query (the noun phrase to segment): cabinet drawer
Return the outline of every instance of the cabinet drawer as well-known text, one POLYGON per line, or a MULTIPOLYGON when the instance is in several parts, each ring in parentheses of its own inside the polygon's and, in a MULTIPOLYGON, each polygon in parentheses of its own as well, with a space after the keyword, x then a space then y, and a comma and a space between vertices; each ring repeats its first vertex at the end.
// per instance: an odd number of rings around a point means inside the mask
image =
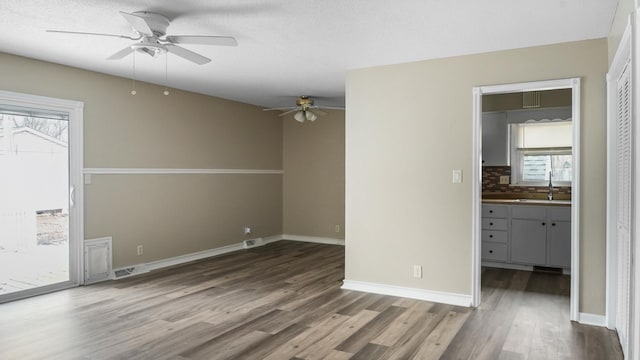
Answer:
POLYGON ((489 241, 494 242, 507 243, 507 233, 508 232, 504 231, 483 230, 482 233, 482 241, 489 241))
POLYGON ((507 220, 505 219, 501 219, 483 218, 482 221, 482 229, 487 230, 507 230, 507 220))
POLYGON ((571 207, 564 207, 557 206, 553 207, 549 207, 549 218, 552 220, 567 221, 571 221, 571 207))
POLYGON ((490 261, 507 261, 507 244, 486 243, 482 242, 482 259, 490 261))
POLYGON ((508 210, 507 206, 493 205, 482 205, 482 217, 491 218, 506 218, 507 216, 507 210, 508 210))
POLYGON ((512 207, 511 212, 512 218, 525 219, 546 219, 547 215, 547 208, 543 206, 528 206, 516 205, 512 207))

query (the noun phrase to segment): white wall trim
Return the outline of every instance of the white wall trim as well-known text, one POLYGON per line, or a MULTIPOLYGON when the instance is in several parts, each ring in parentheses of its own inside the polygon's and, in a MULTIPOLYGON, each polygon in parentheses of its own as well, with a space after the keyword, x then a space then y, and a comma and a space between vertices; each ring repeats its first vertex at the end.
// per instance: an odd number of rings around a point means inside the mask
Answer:
MULTIPOLYGON (((128 275, 119 277, 122 278, 168 267, 182 264, 207 258, 245 249, 242 242, 232 244, 216 248, 169 258, 150 262, 120 267, 112 270, 112 279, 116 279, 115 272, 127 269, 136 269, 128 275)), ((292 235, 274 235, 256 239, 261 239, 264 245, 276 242, 282 240, 287 240, 317 243, 335 245, 340 245, 344 246, 344 240, 312 236, 292 235)))
POLYGON ((299 235, 283 234, 281 239, 288 240, 298 241, 305 242, 318 243, 323 244, 338 245, 345 246, 345 240, 341 239, 322 237, 313 236, 299 235))
POLYGON ((472 133, 473 137, 472 142, 472 159, 473 164, 472 171, 472 207, 472 219, 471 223, 472 227, 471 266, 471 305, 475 307, 479 306, 481 301, 481 218, 482 178, 482 113, 482 88, 473 88, 473 100, 472 133))
POLYGON ((172 266, 186 263, 211 257, 220 255, 244 249, 241 241, 240 243, 225 246, 216 248, 193 253, 170 258, 151 262, 144 264, 147 270, 150 271, 172 266))
POLYGON ((129 275, 135 275, 172 266, 178 265, 215 256, 224 254, 236 251, 243 250, 243 242, 237 243, 212 249, 202 251, 178 256, 160 260, 121 267, 113 270, 112 278, 116 279, 115 272, 126 269, 134 268, 137 270, 129 275))
POLYGON ((169 174, 176 174, 180 175, 191 174, 257 174, 283 174, 284 170, 270 169, 222 169, 218 168, 210 169, 197 169, 175 168, 84 168, 84 174, 101 175, 135 175, 142 174, 146 175, 169 174))
POLYGON ((480 179, 475 175, 481 168, 481 147, 482 111, 481 113, 482 96, 486 94, 495 94, 515 92, 548 90, 566 88, 572 89, 573 152, 574 160, 573 164, 572 199, 572 216, 571 261, 572 267, 570 309, 570 319, 577 322, 579 318, 580 272, 580 157, 580 134, 581 82, 580 78, 562 79, 510 84, 483 86, 473 88, 473 137, 472 169, 475 178, 472 183, 472 227, 471 231, 472 245, 472 272, 471 295, 473 302, 473 306, 478 306, 480 302, 480 267, 481 247, 480 226, 481 190, 481 174, 479 175, 480 179))
POLYGON ((276 235, 272 236, 264 237, 263 240, 265 245, 271 243, 283 240, 283 235, 276 235))
POLYGON ((580 158, 581 150, 581 82, 580 78, 570 79, 572 90, 572 106, 573 140, 572 148, 573 158, 572 200, 571 213, 571 271, 572 275, 570 279, 571 280, 570 311, 570 319, 576 319, 579 315, 579 303, 580 291, 579 287, 580 279, 580 220, 581 198, 581 182, 580 178, 581 170, 581 162, 580 158))
POLYGON ((603 315, 598 315, 587 313, 579 313, 579 320, 578 322, 585 325, 588 325, 604 327, 606 326, 606 317, 603 315))
POLYGON ((344 280, 341 289, 350 290, 387 295, 429 301, 467 307, 471 306, 471 296, 467 295, 443 292, 422 289, 402 287, 389 285, 350 280, 344 280))

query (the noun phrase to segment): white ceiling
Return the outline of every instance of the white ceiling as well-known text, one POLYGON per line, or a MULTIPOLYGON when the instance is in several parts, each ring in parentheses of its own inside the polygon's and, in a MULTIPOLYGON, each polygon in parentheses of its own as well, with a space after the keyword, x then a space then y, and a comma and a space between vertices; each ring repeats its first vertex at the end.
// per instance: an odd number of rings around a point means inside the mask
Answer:
MULTIPOLYGON (((330 106, 344 105, 345 73, 350 69, 507 49, 606 37, 609 32, 618 0, 325 0, 109 0, 0 0, 0 51, 128 78, 132 76, 132 55, 117 61, 105 59, 132 42, 126 39, 46 33, 48 29, 134 35, 131 28, 118 12, 152 11, 162 14, 173 20, 166 33, 180 35, 230 35, 238 39, 239 47, 220 47, 197 45, 183 46, 213 59, 210 64, 196 65, 172 55, 168 57, 168 84, 172 87, 268 107, 290 106, 300 94, 320 97, 315 104, 330 106)), ((164 57, 154 58, 141 54, 136 56, 138 79, 164 85, 164 57)))

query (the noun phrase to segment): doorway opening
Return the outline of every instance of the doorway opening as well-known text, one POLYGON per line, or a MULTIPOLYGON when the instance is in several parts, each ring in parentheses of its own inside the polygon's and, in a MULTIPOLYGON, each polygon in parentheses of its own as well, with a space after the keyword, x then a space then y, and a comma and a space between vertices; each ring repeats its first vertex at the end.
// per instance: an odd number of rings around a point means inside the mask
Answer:
POLYGON ((481 301, 481 284, 483 269, 510 269, 551 271, 571 273, 570 279, 560 277, 570 289, 569 316, 570 320, 578 320, 579 276, 579 218, 580 110, 580 78, 478 87, 474 88, 474 139, 472 201, 473 206, 472 283, 472 306, 479 306, 481 301), (551 106, 543 110, 531 110, 541 108, 541 94, 554 94, 570 106, 551 106), (511 98, 520 101, 521 108, 516 111, 490 107, 511 98), (483 123, 483 99, 485 104, 485 116, 494 119, 483 123), (485 197, 494 199, 483 203, 483 189, 485 197))
POLYGON ((0 303, 82 284, 82 201, 82 191, 77 186, 82 178, 81 171, 81 140, 82 103, 0 91, 0 171, 3 175, 0 179, 0 303))

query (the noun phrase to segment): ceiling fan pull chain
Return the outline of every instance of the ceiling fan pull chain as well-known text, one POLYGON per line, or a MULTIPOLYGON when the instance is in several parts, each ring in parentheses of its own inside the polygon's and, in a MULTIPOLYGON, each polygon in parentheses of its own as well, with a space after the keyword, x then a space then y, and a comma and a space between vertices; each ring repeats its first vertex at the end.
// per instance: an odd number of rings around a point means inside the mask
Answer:
POLYGON ((132 89, 131 94, 134 95, 137 93, 135 88, 136 82, 136 64, 135 57, 136 51, 133 51, 133 61, 132 80, 132 89))
POLYGON ((165 80, 164 78, 165 89, 163 93, 166 97, 167 96, 170 94, 167 87, 168 81, 167 82, 168 72, 168 52, 165 52, 165 80))

